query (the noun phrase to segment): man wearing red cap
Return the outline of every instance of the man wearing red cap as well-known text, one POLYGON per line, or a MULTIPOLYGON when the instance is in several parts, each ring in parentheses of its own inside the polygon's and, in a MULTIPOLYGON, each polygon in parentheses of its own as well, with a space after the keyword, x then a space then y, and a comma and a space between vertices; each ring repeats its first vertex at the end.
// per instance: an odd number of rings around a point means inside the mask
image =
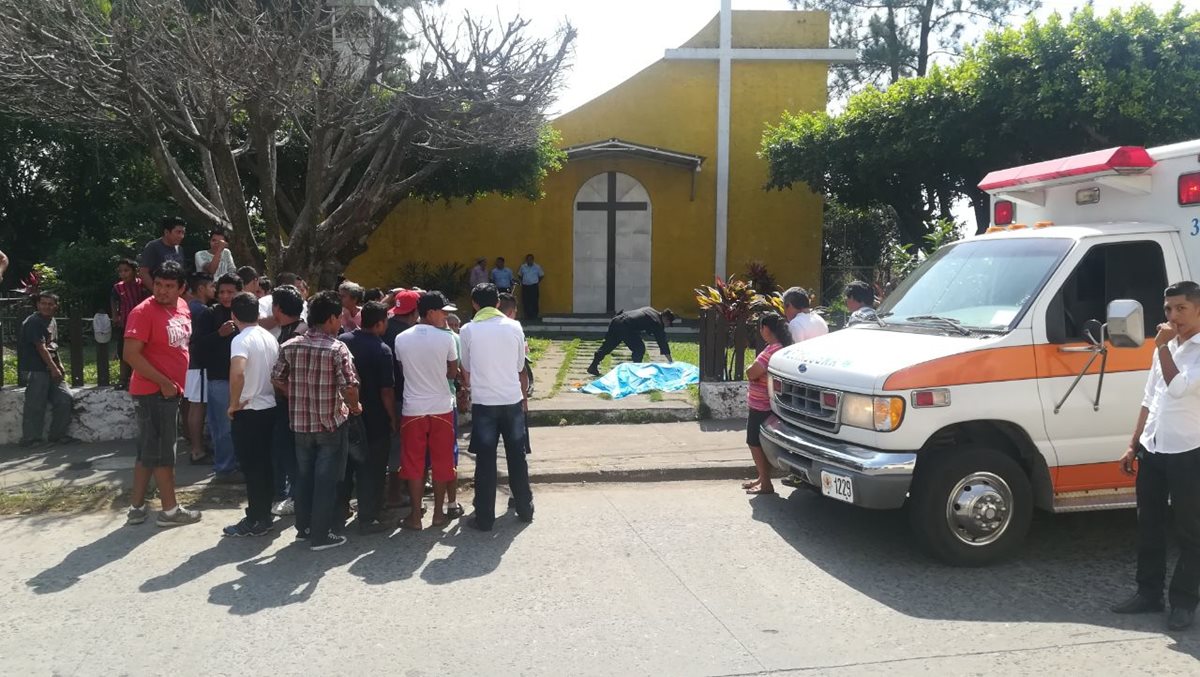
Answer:
MULTIPOLYGON (((396 336, 418 323, 418 302, 421 294, 415 290, 397 289, 392 292, 394 299, 394 306, 389 312, 389 317, 383 339, 387 346, 394 347, 396 336)), ((389 478, 386 503, 390 506, 402 505, 401 489, 406 483, 399 477, 402 441, 400 435, 394 435, 388 464, 389 478)), ((395 411, 402 411, 403 397, 403 376, 398 362, 393 361, 395 404, 395 411)))

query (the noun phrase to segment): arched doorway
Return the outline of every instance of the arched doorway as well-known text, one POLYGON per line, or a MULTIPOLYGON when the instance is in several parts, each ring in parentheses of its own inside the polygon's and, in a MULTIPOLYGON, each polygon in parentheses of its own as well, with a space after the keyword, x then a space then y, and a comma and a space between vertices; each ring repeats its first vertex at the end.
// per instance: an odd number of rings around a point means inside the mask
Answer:
POLYGON ((609 314, 650 305, 652 212, 649 196, 643 185, 629 175, 613 171, 594 176, 586 181, 575 195, 573 229, 573 312, 578 313, 600 313, 609 314))

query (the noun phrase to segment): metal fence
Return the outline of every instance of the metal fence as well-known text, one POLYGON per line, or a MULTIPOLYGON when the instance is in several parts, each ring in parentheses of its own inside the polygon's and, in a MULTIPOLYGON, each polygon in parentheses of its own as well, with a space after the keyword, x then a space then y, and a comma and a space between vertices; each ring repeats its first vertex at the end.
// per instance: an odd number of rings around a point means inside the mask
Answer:
POLYGON ((701 310, 699 327, 700 381, 713 382, 742 381, 744 377, 746 353, 748 349, 759 350, 764 346, 753 322, 746 320, 733 328, 720 312, 711 309, 701 310))
MULTIPOLYGON (((68 369, 67 379, 74 388, 87 385, 110 386, 111 382, 110 372, 115 356, 115 346, 111 343, 98 343, 92 340, 92 317, 84 317, 82 308, 78 305, 69 305, 59 310, 64 314, 56 317, 59 331, 59 355, 65 355, 68 369), (88 353, 94 353, 97 370, 94 383, 85 383, 84 369, 88 353)), ((15 351, 21 324, 34 310, 27 295, 9 295, 0 298, 0 365, 11 360, 7 353, 15 351)), ((4 369, 0 369, 0 387, 11 386, 24 386, 22 375, 18 371, 16 383, 8 382, 4 369)))

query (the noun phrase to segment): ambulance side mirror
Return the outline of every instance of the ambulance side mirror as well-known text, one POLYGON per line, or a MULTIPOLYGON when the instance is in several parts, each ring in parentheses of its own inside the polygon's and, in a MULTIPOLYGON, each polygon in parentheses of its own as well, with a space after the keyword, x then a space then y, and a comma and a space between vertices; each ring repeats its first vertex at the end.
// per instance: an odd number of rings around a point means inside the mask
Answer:
POLYGON ((1129 348, 1141 347, 1145 340, 1144 310, 1138 301, 1125 299, 1118 299, 1109 303, 1107 310, 1107 329, 1108 337, 1114 347, 1129 348))

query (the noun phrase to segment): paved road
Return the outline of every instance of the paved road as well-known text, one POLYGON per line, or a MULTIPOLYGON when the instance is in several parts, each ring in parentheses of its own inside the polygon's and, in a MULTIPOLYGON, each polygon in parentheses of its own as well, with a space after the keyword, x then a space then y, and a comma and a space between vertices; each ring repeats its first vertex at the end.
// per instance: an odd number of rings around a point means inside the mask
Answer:
POLYGON ((344 548, 316 554, 292 545, 290 533, 259 540, 220 540, 215 534, 236 512, 209 512, 202 525, 164 532, 150 525, 123 529, 117 514, 0 520, 0 673, 21 675, 200 674, 606 675, 889 674, 1197 674, 1200 630, 1173 638, 1163 631, 1163 617, 1115 618, 1104 607, 1130 589, 1132 513, 1041 516, 1022 558, 1001 566, 975 570, 950 569, 931 562, 911 547, 902 514, 867 513, 803 493, 748 499, 729 481, 539 487, 537 522, 523 526, 508 515, 491 534, 454 530, 356 539, 344 548))

